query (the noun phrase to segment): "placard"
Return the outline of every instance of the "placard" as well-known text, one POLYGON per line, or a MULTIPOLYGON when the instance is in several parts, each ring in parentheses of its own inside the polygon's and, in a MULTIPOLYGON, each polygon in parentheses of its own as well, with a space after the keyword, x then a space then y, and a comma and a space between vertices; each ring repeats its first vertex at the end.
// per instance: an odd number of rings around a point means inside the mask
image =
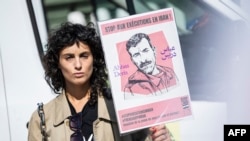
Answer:
POLYGON ((172 8, 167 8, 159 10, 130 16, 121 18, 98 22, 98 26, 105 56, 115 108, 119 126, 120 133, 122 134, 149 127, 151 126, 175 121, 192 117, 191 103, 188 85, 182 56, 181 48, 174 15, 174 12, 172 8))

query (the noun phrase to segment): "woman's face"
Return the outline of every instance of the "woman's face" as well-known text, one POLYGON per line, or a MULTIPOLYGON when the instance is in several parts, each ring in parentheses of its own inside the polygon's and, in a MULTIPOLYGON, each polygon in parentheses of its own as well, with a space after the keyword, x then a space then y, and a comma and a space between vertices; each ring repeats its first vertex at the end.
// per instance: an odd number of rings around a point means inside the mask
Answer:
POLYGON ((89 47, 89 46, 82 43, 80 43, 78 47, 77 44, 71 46, 63 48, 59 55, 59 67, 65 79, 66 87, 70 85, 77 86, 82 86, 89 83, 89 81, 93 71, 93 56, 89 47))

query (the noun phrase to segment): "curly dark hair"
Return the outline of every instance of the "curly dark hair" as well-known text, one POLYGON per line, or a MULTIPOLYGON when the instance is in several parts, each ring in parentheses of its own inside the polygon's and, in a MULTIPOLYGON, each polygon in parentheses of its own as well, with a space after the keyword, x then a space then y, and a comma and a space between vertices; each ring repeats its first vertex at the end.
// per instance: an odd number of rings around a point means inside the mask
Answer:
POLYGON ((68 46, 72 46, 75 43, 79 44, 80 42, 85 44, 89 46, 94 59, 93 66, 94 67, 92 75, 90 79, 91 89, 90 99, 90 103, 94 104, 97 100, 98 94, 103 95, 107 94, 108 86, 107 80, 108 76, 107 74, 105 61, 101 43, 100 38, 97 33, 93 23, 89 23, 85 26, 79 24, 75 24, 68 22, 64 22, 66 23, 61 24, 60 29, 52 30, 49 35, 47 44, 46 45, 46 52, 43 58, 43 60, 45 71, 45 79, 50 87, 56 94, 60 94, 63 89, 65 89, 65 81, 62 73, 58 66, 59 62, 59 54, 61 50, 68 46))

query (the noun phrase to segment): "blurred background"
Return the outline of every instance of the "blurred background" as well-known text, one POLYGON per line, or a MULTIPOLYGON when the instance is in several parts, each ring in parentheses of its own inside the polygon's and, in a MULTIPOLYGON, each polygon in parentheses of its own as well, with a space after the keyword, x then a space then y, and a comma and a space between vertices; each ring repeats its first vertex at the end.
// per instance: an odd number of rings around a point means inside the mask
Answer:
POLYGON ((233 103, 228 105, 230 110, 228 112, 234 111, 234 114, 230 114, 229 121, 238 120, 241 115, 240 122, 249 121, 249 113, 246 119, 246 113, 241 113, 241 108, 248 103, 249 97, 249 85, 250 77, 248 74, 250 67, 248 62, 249 44, 249 22, 250 4, 249 0, 41 0, 43 8, 47 31, 57 26, 62 22, 69 21, 85 24, 90 21, 94 22, 122 17, 170 7, 174 8, 176 20, 187 76, 192 100, 197 100, 226 102, 233 103))
POLYGON ((249 76, 250 68, 249 57, 248 53, 250 53, 249 40, 250 34, 249 30, 250 0, 42 0, 47 32, 55 27, 62 22, 69 21, 85 24, 90 21, 95 23, 99 21, 107 20, 156 10, 170 7, 174 8, 177 27, 179 35, 191 98, 193 102, 194 116, 195 121, 186 122, 180 123, 180 134, 187 140, 211 140, 213 135, 218 136, 217 140, 222 140, 222 135, 223 124, 250 124, 250 115, 248 111, 249 107, 250 93, 250 74, 249 76), (196 128, 192 133, 190 127, 196 128), (201 129, 207 130, 206 135, 201 129), (211 134, 210 138, 203 137, 211 134), (193 135, 197 135, 196 139, 193 135))

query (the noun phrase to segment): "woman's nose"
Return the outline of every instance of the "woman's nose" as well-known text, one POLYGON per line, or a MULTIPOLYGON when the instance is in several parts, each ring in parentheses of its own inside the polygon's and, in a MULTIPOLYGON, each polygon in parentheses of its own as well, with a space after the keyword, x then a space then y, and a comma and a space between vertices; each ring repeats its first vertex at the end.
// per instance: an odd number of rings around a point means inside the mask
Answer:
POLYGON ((82 64, 79 58, 76 58, 75 61, 75 69, 81 69, 82 68, 82 64))

